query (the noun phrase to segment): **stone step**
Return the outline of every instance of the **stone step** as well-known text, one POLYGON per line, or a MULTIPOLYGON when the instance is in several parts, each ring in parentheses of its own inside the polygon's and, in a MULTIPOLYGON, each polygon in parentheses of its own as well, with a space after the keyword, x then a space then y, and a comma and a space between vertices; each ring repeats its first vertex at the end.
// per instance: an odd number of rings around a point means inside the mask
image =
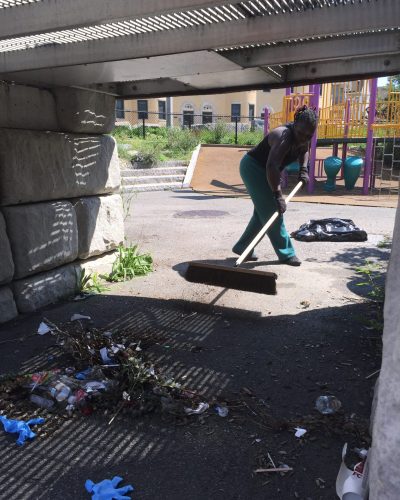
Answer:
POLYGON ((121 188, 121 192, 124 193, 140 192, 147 191, 159 191, 177 189, 182 189, 182 182, 167 182, 165 183, 152 183, 146 184, 128 185, 130 186, 123 185, 121 188))
POLYGON ((128 177, 141 177, 145 176, 168 175, 180 175, 184 176, 188 167, 185 166, 177 167, 163 167, 144 169, 127 169, 121 170, 121 178, 128 177))
POLYGON ((168 183, 172 182, 183 183, 184 175, 153 175, 155 176, 126 177, 122 178, 122 185, 132 185, 143 184, 168 183))

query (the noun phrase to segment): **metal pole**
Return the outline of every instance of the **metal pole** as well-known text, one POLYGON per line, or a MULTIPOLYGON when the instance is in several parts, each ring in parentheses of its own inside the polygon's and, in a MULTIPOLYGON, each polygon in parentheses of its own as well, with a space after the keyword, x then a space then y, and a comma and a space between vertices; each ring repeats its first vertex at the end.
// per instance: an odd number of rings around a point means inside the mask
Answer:
POLYGON ((238 118, 239 117, 235 116, 235 144, 238 144, 238 118))
MULTIPOLYGON (((318 127, 317 127, 314 135, 311 141, 310 154, 309 181, 307 190, 310 195, 314 192, 315 182, 315 169, 316 163, 317 141, 317 135, 318 127)), ((314 85, 310 85, 310 92, 313 93, 312 106, 314 106, 318 117, 319 107, 319 102, 320 84, 316 84, 314 85)))
POLYGON ((171 97, 167 97, 166 100, 166 126, 167 128, 171 128, 172 126, 172 99, 171 97))
POLYGON ((372 170, 373 137, 373 132, 372 125, 374 124, 375 118, 377 98, 378 81, 376 77, 370 81, 370 96, 369 107, 368 120, 367 141, 364 165, 363 193, 363 194, 367 196, 369 190, 369 186, 372 170))
POLYGON ((143 137, 145 140, 146 136, 145 123, 145 118, 143 115, 142 120, 142 131, 143 137))
POLYGON ((264 136, 268 135, 270 126, 269 121, 269 111, 268 107, 265 107, 264 110, 264 136))
MULTIPOLYGON (((347 139, 348 137, 351 112, 351 100, 349 97, 346 102, 345 113, 345 119, 344 138, 347 139)), ((345 142, 343 143, 342 154, 342 177, 344 173, 344 163, 346 159, 347 155, 348 144, 345 142)))

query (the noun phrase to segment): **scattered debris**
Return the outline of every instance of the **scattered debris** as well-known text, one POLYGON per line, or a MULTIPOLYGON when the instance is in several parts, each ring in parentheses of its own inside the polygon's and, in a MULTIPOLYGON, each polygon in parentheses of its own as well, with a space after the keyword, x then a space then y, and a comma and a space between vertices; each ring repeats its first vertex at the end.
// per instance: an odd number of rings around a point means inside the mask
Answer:
POLYGON ((89 316, 78 314, 73 314, 70 320, 71 322, 83 320, 91 320, 91 317, 89 316))
POLYGON ((316 408, 321 414, 326 415, 334 414, 341 408, 342 404, 335 396, 329 395, 325 395, 317 398, 315 405, 316 408))
POLYGON ((253 472, 256 473, 272 473, 276 472, 280 473, 284 473, 292 471, 294 469, 286 465, 284 465, 281 467, 270 468, 264 469, 257 469, 253 472))
POLYGON ((2 421, 5 432, 10 433, 18 433, 19 436, 16 442, 17 445, 22 446, 27 439, 34 439, 36 435, 30 428, 31 425, 36 425, 43 424, 46 420, 43 418, 37 418, 31 419, 27 421, 19 420, 15 420, 9 419, 5 416, 0 415, 0 423, 2 421))
POLYGON ((303 300, 300 302, 300 306, 304 309, 305 309, 309 308, 311 304, 310 301, 306 300, 303 300))
POLYGON ((341 500, 346 500, 349 496, 353 500, 363 500, 366 498, 367 490, 367 476, 366 472, 367 468, 366 466, 368 455, 368 450, 362 449, 358 451, 359 458, 363 459, 354 465, 351 469, 347 467, 346 462, 348 450, 347 442, 342 449, 342 463, 336 481, 336 492, 341 500))
POLYGON ((376 375, 380 373, 381 370, 379 369, 375 371, 369 375, 365 377, 365 379, 369 379, 376 375))
POLYGON ((205 413, 209 408, 209 404, 204 402, 198 404, 197 408, 193 409, 191 408, 185 408, 185 413, 188 415, 199 415, 205 413))
POLYGON ((307 430, 302 428, 296 427, 295 430, 295 437, 300 438, 304 436, 307 432, 307 430))
POLYGON ((118 484, 124 479, 118 476, 116 476, 111 480, 106 479, 98 483, 94 483, 94 482, 88 479, 85 483, 85 487, 88 492, 93 494, 92 500, 98 500, 129 499, 130 497, 124 495, 135 490, 131 484, 121 487, 117 488, 118 484))
POLYGON ((215 408, 216 411, 220 417, 227 417, 229 413, 229 411, 228 407, 220 405, 216 405, 215 408))
POLYGON ((54 329, 52 328, 44 322, 41 322, 38 328, 38 329, 37 333, 40 335, 45 335, 45 334, 53 332, 54 329))

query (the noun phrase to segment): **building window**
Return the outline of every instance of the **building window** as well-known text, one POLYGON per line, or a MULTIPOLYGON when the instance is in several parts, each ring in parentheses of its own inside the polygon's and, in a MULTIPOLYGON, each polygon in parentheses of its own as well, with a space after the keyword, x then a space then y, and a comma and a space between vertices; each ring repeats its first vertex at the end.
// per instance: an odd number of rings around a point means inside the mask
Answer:
POLYGON ((124 119, 125 117, 124 104, 124 100, 122 99, 116 99, 116 118, 119 119, 124 119))
POLYGON ((202 114, 202 124, 206 124, 214 122, 213 121, 213 115, 211 111, 203 111, 202 114))
POLYGON ((249 117, 251 120, 254 119, 255 109, 255 105, 253 104, 249 104, 249 117))
POLYGON ((160 120, 166 120, 166 101, 160 100, 158 102, 158 116, 160 120))
POLYGON ((138 118, 141 119, 148 119, 148 101, 146 100, 139 100, 137 101, 138 111, 138 118))
POLYGON ((231 121, 234 122, 237 120, 239 122, 240 122, 241 112, 241 104, 231 104, 231 121))
POLYGON ((184 126, 191 128, 192 124, 193 126, 194 118, 194 111, 188 110, 184 110, 183 113, 183 126, 186 127, 184 126))

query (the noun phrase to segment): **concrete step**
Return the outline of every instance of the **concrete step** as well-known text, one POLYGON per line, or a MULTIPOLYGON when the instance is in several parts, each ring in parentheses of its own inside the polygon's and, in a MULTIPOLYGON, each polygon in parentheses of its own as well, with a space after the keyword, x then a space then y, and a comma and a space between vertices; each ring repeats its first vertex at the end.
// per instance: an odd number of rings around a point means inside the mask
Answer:
POLYGON ((151 183, 131 185, 121 185, 121 192, 124 193, 140 192, 147 191, 159 191, 177 189, 182 189, 182 182, 168 182, 164 183, 151 183))
POLYGON ((163 167, 147 169, 127 169, 121 170, 121 174, 122 178, 129 177, 141 177, 145 176, 168 175, 179 175, 184 176, 187 170, 187 166, 180 166, 178 167, 163 167))
POLYGON ((153 175, 155 176, 126 177, 122 178, 122 184, 125 185, 150 184, 161 183, 168 183, 172 182, 183 183, 184 175, 153 175))

